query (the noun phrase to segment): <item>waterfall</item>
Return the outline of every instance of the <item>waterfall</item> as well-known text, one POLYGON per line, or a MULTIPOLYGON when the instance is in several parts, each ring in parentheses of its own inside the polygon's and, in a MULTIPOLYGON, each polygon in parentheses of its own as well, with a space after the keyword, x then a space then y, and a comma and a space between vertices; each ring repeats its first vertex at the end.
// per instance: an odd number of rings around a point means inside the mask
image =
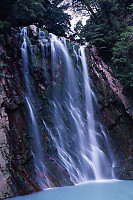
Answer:
MULTIPOLYGON (((52 108, 51 116, 53 123, 53 131, 50 132, 50 134, 53 139, 58 152, 59 158, 59 162, 62 163, 69 173, 73 182, 77 183, 92 179, 99 180, 108 178, 112 178, 111 164, 97 140, 106 140, 100 129, 100 134, 95 129, 95 122, 93 110, 93 103, 92 101, 96 98, 92 90, 91 90, 86 60, 85 56, 84 47, 79 47, 76 53, 76 49, 77 48, 73 47, 77 63, 77 72, 74 67, 73 62, 66 45, 65 41, 61 40, 55 35, 51 34, 51 44, 52 72, 53 90, 50 107, 52 108), (62 88, 58 89, 62 78, 62 88)), ((109 144, 106 143, 107 149, 109 144)))
MULTIPOLYGON (((43 188, 45 188, 46 187, 40 179, 39 180, 40 173, 43 174, 43 178, 49 187, 52 186, 51 182, 47 179, 46 174, 46 168, 44 160, 43 152, 43 148, 41 142, 40 134, 39 131, 38 126, 35 115, 34 106, 32 102, 32 95, 30 79, 29 67, 28 50, 28 46, 29 44, 31 55, 31 59, 33 63, 33 59, 32 46, 29 39, 27 35, 27 29, 28 28, 24 27, 21 32, 21 33, 23 37, 23 42, 21 48, 23 64, 23 70, 25 86, 25 96, 26 104, 29 114, 31 121, 30 133, 29 134, 31 137, 32 138, 31 143, 31 148, 34 160, 35 169, 37 174, 37 178, 36 178, 39 185, 43 188)), ((40 178, 42 179, 42 177, 40 178)))
POLYGON ((45 82, 47 82, 47 85, 49 80, 48 79, 48 75, 47 68, 45 62, 48 52, 48 40, 46 39, 45 32, 40 30, 39 28, 39 38, 41 46, 42 61, 42 65, 44 72, 45 78, 45 82))
POLYGON ((85 55, 85 51, 84 47, 80 47, 81 53, 81 59, 83 70, 84 83, 85 99, 85 103, 87 119, 87 132, 89 133, 89 137, 91 148, 91 158, 94 168, 93 166, 95 178, 97 180, 104 179, 105 175, 104 171, 103 173, 103 168, 104 168, 108 169, 109 165, 109 164, 107 160, 106 156, 103 151, 99 147, 96 135, 97 135, 95 128, 94 113, 93 108, 92 95, 92 91, 90 86, 90 82, 88 72, 87 64, 85 55))
MULTIPOLYGON (((43 122, 45 130, 50 140, 49 147, 52 155, 57 161, 61 165, 66 169, 70 176, 71 181, 76 184, 90 180, 94 180, 113 179, 113 160, 107 136, 99 119, 95 119, 94 106, 96 103, 96 97, 91 87, 86 57, 85 54, 85 47, 73 43, 71 50, 67 47, 67 40, 59 38, 53 34, 49 34, 48 38, 43 31, 39 30, 39 39, 41 50, 41 57, 42 61, 41 63, 44 74, 44 85, 47 86, 48 99, 46 103, 47 111, 47 116, 43 115, 43 122), (50 54, 51 62, 51 68, 47 64, 48 54, 50 54), (73 51, 71 56, 69 51, 73 51), (56 154, 54 149, 58 152, 56 154), (49 51, 51 47, 51 53, 49 51), (50 70, 48 72, 48 66, 50 70)), ((27 46, 32 47, 25 28, 23 30, 23 43, 21 48, 24 70, 25 92, 25 96, 29 113, 32 123, 31 131, 35 138, 33 152, 35 163, 35 167, 39 171, 43 171, 44 178, 46 169, 41 138, 35 114, 34 105, 32 101, 33 95, 31 89, 30 75, 29 71, 27 46)), ((48 185, 51 186, 49 181, 48 185)))

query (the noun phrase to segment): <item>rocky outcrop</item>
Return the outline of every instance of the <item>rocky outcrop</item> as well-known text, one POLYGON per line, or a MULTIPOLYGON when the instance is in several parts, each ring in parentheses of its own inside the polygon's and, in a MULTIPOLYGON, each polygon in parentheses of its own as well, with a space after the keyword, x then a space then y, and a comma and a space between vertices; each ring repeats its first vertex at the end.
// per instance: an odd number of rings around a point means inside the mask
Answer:
POLYGON ((116 177, 122 179, 133 179, 133 145, 132 147, 133 141, 133 112, 132 107, 129 101, 126 96, 124 96, 123 92, 123 88, 119 81, 113 77, 112 71, 110 67, 109 67, 105 64, 94 50, 94 47, 92 48, 91 44, 88 49, 89 61, 89 69, 92 80, 95 86, 94 89, 97 96, 100 109, 101 117, 109 132, 109 134, 114 152, 116 161, 115 161, 114 165, 116 177))

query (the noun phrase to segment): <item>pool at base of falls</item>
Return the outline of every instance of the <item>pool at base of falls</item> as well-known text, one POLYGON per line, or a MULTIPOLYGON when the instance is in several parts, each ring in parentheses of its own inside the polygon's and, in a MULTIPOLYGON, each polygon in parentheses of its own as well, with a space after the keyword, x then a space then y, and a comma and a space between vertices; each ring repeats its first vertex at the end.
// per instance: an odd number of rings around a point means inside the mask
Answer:
POLYGON ((119 181, 120 180, 106 180, 104 181, 91 181, 76 185, 72 186, 70 186, 55 188, 48 189, 41 192, 39 192, 29 195, 12 198, 10 199, 13 200, 133 200, 133 180, 119 181))

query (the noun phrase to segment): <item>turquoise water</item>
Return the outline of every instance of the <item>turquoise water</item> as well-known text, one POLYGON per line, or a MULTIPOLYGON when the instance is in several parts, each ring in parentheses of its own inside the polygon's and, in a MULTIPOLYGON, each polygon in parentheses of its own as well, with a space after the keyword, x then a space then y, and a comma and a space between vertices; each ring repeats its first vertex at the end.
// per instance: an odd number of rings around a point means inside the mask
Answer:
POLYGON ((110 181, 88 182, 73 186, 62 187, 58 188, 48 189, 41 192, 36 193, 29 195, 13 198, 10 199, 13 200, 133 200, 133 182, 132 180, 128 181, 122 181, 112 180, 110 181))

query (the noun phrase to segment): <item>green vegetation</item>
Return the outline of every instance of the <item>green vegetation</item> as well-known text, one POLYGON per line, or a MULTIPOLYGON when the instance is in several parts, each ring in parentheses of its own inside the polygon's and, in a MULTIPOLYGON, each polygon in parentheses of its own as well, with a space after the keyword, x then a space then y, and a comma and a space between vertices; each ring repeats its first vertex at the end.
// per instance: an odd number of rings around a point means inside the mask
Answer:
POLYGON ((38 26, 42 26, 44 25, 46 29, 50 32, 55 33, 59 35, 65 36, 65 32, 69 29, 70 25, 70 16, 66 13, 63 11, 67 9, 67 5, 64 6, 60 3, 64 0, 1 0, 0 3, 1 12, 0 13, 0 33, 2 38, 3 30, 6 31, 4 26, 2 30, 2 26, 8 25, 8 27, 12 26, 13 27, 27 26, 33 24, 38 24, 38 26))
POLYGON ((0 65, 0 78, 3 77, 7 78, 9 77, 3 74, 4 69, 6 66, 7 65, 3 62, 6 62, 8 60, 9 62, 10 58, 11 57, 8 57, 5 51, 0 51, 0 62, 1 60, 0 65))
POLYGON ((133 4, 131 0, 78 0, 64 1, 69 2, 64 4, 62 0, 1 0, 0 3, 1 12, 0 13, 0 41, 5 45, 5 33, 12 27, 29 26, 27 25, 36 24, 41 27, 43 26, 50 32, 54 33, 57 35, 65 36, 70 30, 70 17, 65 11, 70 5, 69 3, 72 2, 72 7, 78 12, 86 11, 87 15, 89 15, 87 22, 85 26, 82 25, 81 21, 78 22, 73 35, 70 35, 70 39, 76 38, 74 39, 79 41, 77 42, 83 43, 91 41, 97 47, 100 56, 108 65, 112 66, 115 76, 120 80, 125 87, 130 89, 133 88, 133 63, 132 59, 133 55, 133 24, 132 20, 133 16, 133 4))
POLYGON ((111 65, 115 75, 122 83, 127 90, 133 88, 133 24, 132 20, 133 16, 133 4, 131 0, 118 0, 120 1, 114 0, 73 0, 73 5, 79 9, 80 8, 84 9, 88 12, 90 16, 85 26, 82 26, 81 22, 78 22, 77 27, 76 25, 75 32, 76 32, 73 36, 79 35, 77 36, 79 37, 78 41, 83 43, 87 42, 92 41, 93 43, 98 49, 100 57, 108 64, 111 65))

